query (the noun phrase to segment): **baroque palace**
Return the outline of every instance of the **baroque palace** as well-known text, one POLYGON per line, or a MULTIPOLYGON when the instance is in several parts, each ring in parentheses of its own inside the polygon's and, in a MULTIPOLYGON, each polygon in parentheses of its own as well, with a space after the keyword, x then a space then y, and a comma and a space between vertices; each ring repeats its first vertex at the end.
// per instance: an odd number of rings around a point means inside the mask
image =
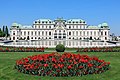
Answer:
POLYGON ((85 21, 81 19, 73 19, 65 20, 61 18, 58 18, 54 20, 46 19, 42 19, 36 20, 34 21, 32 26, 24 26, 20 24, 16 23, 13 23, 10 29, 10 39, 12 40, 16 40, 14 41, 19 40, 87 40, 85 39, 92 40, 100 40, 105 41, 109 40, 109 33, 110 29, 107 23, 103 23, 98 25, 99 26, 91 26, 87 25, 86 21, 85 21))

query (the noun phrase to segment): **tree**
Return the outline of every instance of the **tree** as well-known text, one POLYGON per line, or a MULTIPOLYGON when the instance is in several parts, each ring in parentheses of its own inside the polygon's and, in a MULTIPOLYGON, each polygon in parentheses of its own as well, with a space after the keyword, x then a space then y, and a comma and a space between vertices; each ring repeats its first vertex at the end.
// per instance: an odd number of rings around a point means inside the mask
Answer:
POLYGON ((6 37, 10 36, 9 35, 7 26, 6 25, 5 32, 6 37))
POLYGON ((5 37, 5 26, 3 26, 2 35, 2 37, 5 37))

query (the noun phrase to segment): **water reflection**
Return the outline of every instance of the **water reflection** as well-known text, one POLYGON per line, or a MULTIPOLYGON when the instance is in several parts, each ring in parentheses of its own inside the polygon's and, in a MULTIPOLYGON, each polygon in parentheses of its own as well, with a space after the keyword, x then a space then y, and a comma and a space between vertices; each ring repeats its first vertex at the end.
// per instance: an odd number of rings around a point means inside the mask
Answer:
POLYGON ((53 40, 50 41, 46 40, 48 41, 44 40, 42 41, 29 41, 15 42, 7 43, 4 45, 9 46, 16 46, 20 47, 18 46, 31 47, 54 47, 58 44, 62 44, 66 46, 64 47, 70 47, 71 48, 76 47, 74 48, 83 47, 99 47, 112 46, 117 46, 115 44, 104 42, 96 42, 88 41, 90 42, 76 40, 72 41, 72 40, 65 41, 53 40))

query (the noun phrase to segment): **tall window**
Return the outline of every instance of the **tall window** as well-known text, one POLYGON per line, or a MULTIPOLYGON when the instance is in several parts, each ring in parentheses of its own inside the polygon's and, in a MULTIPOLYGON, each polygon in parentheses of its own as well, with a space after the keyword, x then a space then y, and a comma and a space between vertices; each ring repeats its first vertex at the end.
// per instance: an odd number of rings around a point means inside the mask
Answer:
POLYGON ((89 35, 89 31, 87 31, 87 35, 89 35))
POLYGON ((29 36, 29 32, 28 30, 28 34, 29 36))
POLYGON ((44 31, 42 31, 42 35, 44 35, 44 31))
POLYGON ((15 35, 15 31, 13 31, 13 35, 15 35))
POLYGON ((105 35, 107 35, 107 32, 105 32, 105 35))
POLYGON ((71 32, 69 32, 69 35, 71 35, 71 32))
POLYGON ((48 27, 51 28, 51 26, 48 27))
POLYGON ((40 36, 40 32, 39 30, 39 34, 40 36))
POLYGON ((96 32, 94 30, 94 34, 96 37, 96 32))
POLYGON ((51 32, 49 32, 49 35, 51 35, 51 32))
POLYGON ((46 34, 47 36, 47 32, 46 30, 46 34))
POLYGON ((76 31, 76 35, 78 36, 78 31, 76 31))
POLYGON ((101 35, 103 35, 103 32, 101 32, 101 35))
POLYGON ((80 37, 81 35, 81 30, 80 32, 80 37))
POLYGON ((33 35, 33 31, 32 30, 31 35, 33 35))
POLYGON ((35 30, 35 35, 37 35, 37 32, 35 30))
POLYGON ((91 30, 91 34, 92 36, 92 32, 91 30))
POLYGON ((71 26, 69 26, 69 29, 71 29, 71 26))
POLYGON ((26 35, 26 31, 24 31, 24 35, 26 35))

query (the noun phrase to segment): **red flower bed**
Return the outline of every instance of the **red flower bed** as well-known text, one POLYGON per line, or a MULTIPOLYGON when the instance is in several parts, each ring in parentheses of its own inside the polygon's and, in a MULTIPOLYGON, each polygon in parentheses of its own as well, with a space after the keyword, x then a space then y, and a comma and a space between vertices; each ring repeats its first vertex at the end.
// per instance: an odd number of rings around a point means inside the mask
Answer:
POLYGON ((25 47, 0 47, 0 52, 44 52, 45 50, 45 48, 43 47, 37 48, 25 47))
POLYGON ((104 60, 100 60, 96 57, 89 57, 88 55, 84 55, 69 53, 65 53, 61 55, 57 53, 53 53, 49 54, 42 54, 26 57, 28 58, 23 58, 19 60, 16 61, 16 63, 15 67, 18 71, 28 74, 43 76, 80 76, 90 74, 98 74, 106 71, 109 70, 110 66, 109 67, 110 63, 111 62, 105 62, 104 60))

